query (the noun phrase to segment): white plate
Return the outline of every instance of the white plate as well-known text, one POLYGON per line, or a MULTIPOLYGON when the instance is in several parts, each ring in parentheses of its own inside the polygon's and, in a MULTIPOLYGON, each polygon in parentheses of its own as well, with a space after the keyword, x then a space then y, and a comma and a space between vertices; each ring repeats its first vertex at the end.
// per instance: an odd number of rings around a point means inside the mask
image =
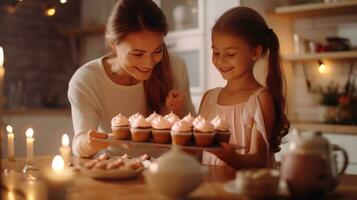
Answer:
MULTIPOLYGON (((87 169, 85 166, 86 163, 91 161, 83 162, 79 163, 79 165, 80 169, 83 174, 92 178, 99 179, 122 179, 135 177, 139 175, 145 168, 149 167, 152 162, 154 162, 150 160, 146 160, 142 161, 144 168, 141 168, 134 170, 125 166, 122 167, 118 169, 112 170, 91 169, 87 169)), ((139 158, 134 158, 130 159, 126 158, 122 158, 125 164, 131 164, 129 163, 134 162, 139 158)), ((102 161, 100 162, 109 162, 121 157, 113 157, 108 160, 102 161)))
POLYGON ((234 180, 227 182, 224 186, 224 190, 228 193, 238 195, 242 195, 254 197, 260 197, 279 196, 287 196, 288 194, 286 183, 282 181, 279 182, 279 185, 278 190, 276 194, 267 194, 263 192, 255 191, 253 193, 246 191, 244 191, 240 188, 242 187, 237 187, 236 184, 235 180, 234 180))

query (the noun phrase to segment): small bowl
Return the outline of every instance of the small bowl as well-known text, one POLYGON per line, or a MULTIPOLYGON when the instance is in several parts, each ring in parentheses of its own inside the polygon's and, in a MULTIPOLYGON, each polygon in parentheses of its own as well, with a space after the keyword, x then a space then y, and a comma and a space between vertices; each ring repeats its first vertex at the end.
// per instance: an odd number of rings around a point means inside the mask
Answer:
POLYGON ((180 198, 186 196, 197 188, 202 182, 204 176, 208 170, 203 168, 202 173, 196 174, 176 174, 174 173, 170 174, 156 173, 152 173, 148 170, 144 170, 143 174, 147 183, 148 183, 149 187, 163 195, 172 198, 180 198))

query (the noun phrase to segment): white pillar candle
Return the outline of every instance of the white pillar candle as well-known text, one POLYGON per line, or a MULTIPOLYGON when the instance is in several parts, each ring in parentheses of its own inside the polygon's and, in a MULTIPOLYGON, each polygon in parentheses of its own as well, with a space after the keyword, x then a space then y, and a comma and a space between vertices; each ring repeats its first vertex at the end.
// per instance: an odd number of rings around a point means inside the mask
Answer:
MULTIPOLYGON (((0 104, 4 103, 2 102, 1 101, 2 101, 3 89, 3 83, 5 74, 5 70, 3 66, 4 62, 4 52, 2 47, 0 46, 0 104)), ((1 104, 0 106, 2 106, 1 104)))
POLYGON ((28 128, 30 129, 27 129, 26 134, 26 138, 27 154, 27 161, 33 161, 34 154, 33 149, 34 138, 33 137, 34 132, 32 128, 28 128))
POLYGON ((64 166, 67 167, 69 166, 70 162, 71 153, 71 149, 69 145, 69 138, 67 134, 63 134, 62 139, 62 145, 59 150, 61 155, 63 158, 64 162, 64 166))
POLYGON ((8 132, 7 134, 8 150, 8 160, 13 160, 15 159, 14 142, 14 136, 13 129, 9 124, 6 128, 7 132, 8 132))
POLYGON ((53 158, 52 163, 52 168, 46 171, 45 177, 47 188, 47 199, 56 200, 65 200, 67 195, 67 189, 72 180, 72 175, 71 171, 65 169, 64 162, 63 158, 59 155, 57 155, 53 158))

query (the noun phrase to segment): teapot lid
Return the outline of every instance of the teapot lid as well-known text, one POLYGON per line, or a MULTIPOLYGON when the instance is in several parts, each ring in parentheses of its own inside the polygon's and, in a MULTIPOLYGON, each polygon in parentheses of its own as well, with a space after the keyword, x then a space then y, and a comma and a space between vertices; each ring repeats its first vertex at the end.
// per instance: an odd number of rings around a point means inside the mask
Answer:
POLYGON ((292 131, 293 133, 293 139, 290 144, 289 149, 290 151, 305 152, 324 152, 329 149, 328 148, 330 143, 329 142, 325 137, 323 137, 321 132, 309 132, 301 134, 296 129, 292 131))
POLYGON ((167 152, 157 159, 156 162, 150 165, 149 170, 152 173, 162 173, 169 174, 167 173, 184 174, 195 174, 202 173, 202 167, 200 163, 195 159, 192 156, 188 155, 182 151, 177 146, 173 146, 170 151, 167 152))

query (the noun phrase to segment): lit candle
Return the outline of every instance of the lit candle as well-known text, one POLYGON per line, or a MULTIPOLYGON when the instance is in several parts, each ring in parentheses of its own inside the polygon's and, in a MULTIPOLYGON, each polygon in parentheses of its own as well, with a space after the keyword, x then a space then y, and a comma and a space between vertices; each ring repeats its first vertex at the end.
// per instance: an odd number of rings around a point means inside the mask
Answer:
POLYGON ((7 136, 8 148, 8 160, 15 160, 14 142, 14 136, 13 129, 9 124, 6 128, 7 132, 8 132, 7 136))
MULTIPOLYGON (((2 101, 3 89, 3 83, 5 74, 5 70, 3 66, 4 62, 4 52, 2 47, 0 45, 0 101, 2 101)), ((2 104, 2 102, 0 102, 1 103, 2 104)), ((0 105, 1 107, 2 105, 0 105)))
POLYGON ((71 171, 65 169, 65 166, 63 158, 59 155, 57 155, 53 158, 52 163, 52 168, 46 171, 45 178, 47 185, 47 199, 56 200, 62 200, 66 199, 66 198, 67 189, 72 180, 72 175, 71 171))
POLYGON ((33 136, 34 132, 32 128, 28 128, 26 132, 26 138, 27 154, 27 161, 28 161, 32 162, 33 160, 34 155, 33 148, 34 139, 33 136))
POLYGON ((62 145, 59 150, 61 155, 63 158, 64 162, 64 166, 67 167, 69 166, 70 162, 71 150, 69 144, 69 138, 67 134, 63 134, 62 139, 62 145))

